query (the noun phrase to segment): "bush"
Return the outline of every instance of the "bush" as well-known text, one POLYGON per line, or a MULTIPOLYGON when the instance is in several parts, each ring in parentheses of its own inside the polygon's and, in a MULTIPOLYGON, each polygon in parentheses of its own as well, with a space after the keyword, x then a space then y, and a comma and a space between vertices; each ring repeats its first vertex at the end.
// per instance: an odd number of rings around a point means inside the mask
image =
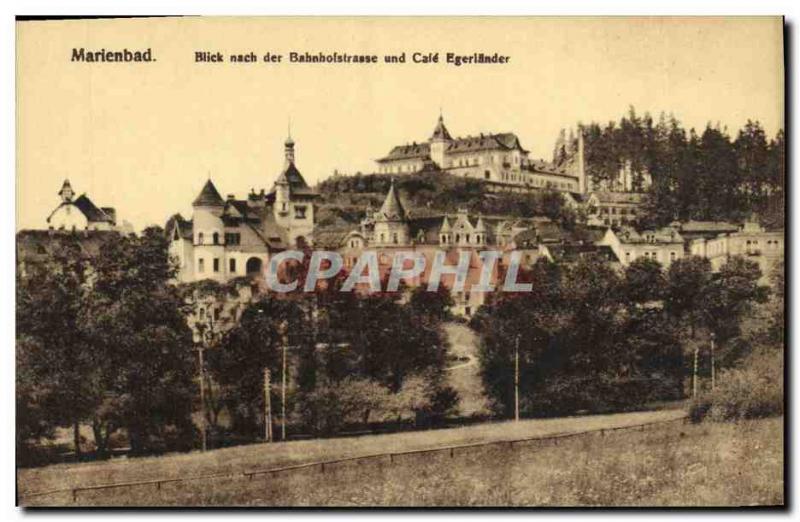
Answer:
POLYGON ((761 349, 748 356, 739 367, 724 370, 719 373, 715 390, 704 394, 690 404, 689 415, 692 422, 699 422, 706 418, 717 422, 761 418, 783 414, 784 406, 783 373, 783 358, 781 349, 761 349))
POLYGON ((439 379, 429 375, 418 375, 407 378, 401 389, 396 396, 395 408, 399 417, 413 414, 416 427, 424 427, 439 424, 448 416, 456 415, 459 398, 457 391, 450 386, 438 384, 439 379))
POLYGON ((530 394, 525 394, 522 398, 522 410, 526 416, 557 416, 570 415, 579 412, 601 413, 627 411, 640 409, 653 402, 679 399, 676 391, 678 387, 674 378, 666 376, 646 376, 623 378, 601 373, 597 375, 577 376, 555 376, 546 385, 533 389, 530 394))
POLYGON ((392 409, 394 404, 388 388, 373 380, 349 377, 340 382, 322 383, 301 399, 301 414, 312 433, 327 435, 336 433, 347 425, 356 424, 368 424, 371 419, 383 420, 392 409))

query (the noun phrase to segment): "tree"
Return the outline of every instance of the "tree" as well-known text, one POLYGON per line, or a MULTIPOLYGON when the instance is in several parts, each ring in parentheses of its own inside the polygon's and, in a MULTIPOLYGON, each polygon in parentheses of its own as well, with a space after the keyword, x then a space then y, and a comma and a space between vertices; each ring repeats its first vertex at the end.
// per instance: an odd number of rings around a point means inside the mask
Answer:
POLYGON ((748 260, 741 256, 732 256, 728 260, 712 278, 708 287, 703 305, 706 321, 710 328, 716 335, 721 344, 739 334, 741 318, 749 311, 754 303, 765 303, 769 295, 769 288, 758 284, 762 274, 757 263, 748 260))
POLYGON ((86 348, 97 355, 94 369, 96 384, 104 392, 91 417, 98 453, 104 455, 110 435, 117 429, 125 427, 133 453, 190 448, 194 435, 191 416, 195 388, 193 383, 194 363, 191 334, 183 314, 183 302, 177 288, 169 284, 176 270, 169 257, 167 241, 159 227, 144 229, 140 237, 117 236, 108 241, 92 264, 92 291, 87 294, 80 311, 81 328, 87 339, 86 348))
POLYGON ((645 258, 636 258, 625 270, 624 277, 621 283, 621 295, 624 302, 634 305, 643 305, 647 303, 661 300, 664 294, 666 282, 662 268, 659 262, 653 259, 645 258))
POLYGON ((697 327, 701 325, 704 317, 705 300, 711 280, 711 265, 708 259, 695 256, 675 260, 668 269, 665 293, 665 308, 668 313, 676 322, 688 325, 692 337, 697 327))
POLYGON ((80 320, 81 309, 91 286, 88 280, 89 264, 76 235, 60 238, 58 248, 49 249, 47 259, 27 267, 27 275, 17 274, 17 304, 16 308, 18 379, 22 412, 35 416, 24 421, 21 426, 32 428, 41 425, 44 431, 33 429, 27 434, 17 435, 24 438, 34 438, 49 431, 46 427, 69 426, 73 429, 73 443, 77 459, 81 456, 79 424, 89 417, 102 399, 102 389, 97 386, 96 372, 98 357, 88 346, 88 342, 80 320))
MULTIPOLYGON (((218 350, 208 350, 208 365, 215 378, 225 389, 225 401, 232 418, 234 432, 251 436, 264 431, 258 428, 264 424, 264 369, 269 369, 274 383, 283 378, 282 352, 284 343, 289 343, 293 354, 313 350, 313 340, 304 334, 311 331, 306 313, 296 300, 275 294, 267 294, 245 309, 238 324, 223 336, 218 350)), ((282 397, 276 396, 272 398, 273 404, 279 404, 282 397)))

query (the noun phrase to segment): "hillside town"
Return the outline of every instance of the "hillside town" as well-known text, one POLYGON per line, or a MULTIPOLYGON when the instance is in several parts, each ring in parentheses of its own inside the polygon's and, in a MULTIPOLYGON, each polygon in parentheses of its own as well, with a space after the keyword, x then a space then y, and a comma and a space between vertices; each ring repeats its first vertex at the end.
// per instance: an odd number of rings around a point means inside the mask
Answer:
MULTIPOLYGON (((580 126, 567 140, 562 132, 552 160, 533 159, 513 131, 454 138, 440 114, 428 140, 391 147, 371 174, 335 175, 311 187, 303 173, 302 149, 290 135, 283 142, 284 159, 267 188, 254 186, 246 195, 229 194, 208 176, 199 193, 182 195, 193 206, 191 215, 172 214, 166 222, 137 233, 114 208, 96 205, 88 194, 75 195, 83 180, 65 179, 41 228, 17 233, 18 286, 23 343, 56 345, 54 355, 97 373, 87 382, 83 370, 57 377, 74 383, 75 393, 40 401, 43 391, 30 392, 23 442, 52 437, 56 426, 71 426, 75 458, 88 451, 107 459, 122 432, 130 454, 224 446, 232 441, 280 440, 394 426, 429 427, 455 419, 516 418, 636 409, 652 402, 682 400, 714 387, 714 344, 730 355, 742 345, 743 316, 754 307, 779 306, 785 245, 784 229, 752 210, 735 214, 739 219, 704 219, 700 210, 661 212, 655 163, 646 166, 632 157, 619 156, 609 169, 598 161, 598 128, 580 126), (282 265, 280 275, 314 291, 277 295, 268 284, 275 259, 296 251, 296 262, 282 265), (360 275, 365 259, 375 259, 379 292, 364 283, 340 292, 344 276, 360 275), (407 269, 397 258, 422 260, 421 268, 391 288, 392 271, 407 269), (342 262, 342 272, 323 274, 327 266, 310 264, 324 251, 342 262), (52 405, 71 414, 49 424, 37 416, 52 405), (497 290, 511 279, 519 279, 526 292, 497 290), (137 392, 144 367, 152 393, 137 392), (71 326, 54 337, 48 321, 71 326), (63 405, 81 403, 91 397, 84 410, 63 405), (89 424, 92 430, 91 444, 81 430, 89 424), (495 263, 485 270, 488 252, 495 263)), ((780 187, 747 186, 741 197, 770 200, 780 187)), ((783 338, 782 314, 768 331, 783 338)))

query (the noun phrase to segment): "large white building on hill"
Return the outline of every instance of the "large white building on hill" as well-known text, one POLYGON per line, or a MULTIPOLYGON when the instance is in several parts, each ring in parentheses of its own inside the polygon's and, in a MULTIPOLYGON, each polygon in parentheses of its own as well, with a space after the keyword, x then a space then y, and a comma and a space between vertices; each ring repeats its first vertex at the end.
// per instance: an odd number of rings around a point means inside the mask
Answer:
POLYGON ((454 175, 480 179, 488 183, 493 189, 522 192, 533 189, 549 189, 563 192, 586 193, 587 187, 583 156, 583 139, 579 138, 578 151, 574 159, 560 166, 555 166, 548 162, 529 158, 529 151, 523 148, 517 135, 511 132, 481 134, 476 136, 452 137, 441 114, 431 136, 427 141, 396 146, 385 156, 377 160, 379 173, 392 174, 414 173, 427 168, 434 168, 454 175))

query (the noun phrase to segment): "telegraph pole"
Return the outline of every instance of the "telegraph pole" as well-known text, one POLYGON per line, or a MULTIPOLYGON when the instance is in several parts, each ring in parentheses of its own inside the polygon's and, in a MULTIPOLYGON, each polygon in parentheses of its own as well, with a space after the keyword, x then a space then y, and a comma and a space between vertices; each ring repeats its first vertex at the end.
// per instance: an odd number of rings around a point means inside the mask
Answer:
POLYGON ((517 334, 515 340, 515 374, 514 378, 515 392, 515 421, 518 422, 519 420, 519 382, 520 378, 519 365, 519 344, 520 336, 521 335, 517 334))
POLYGON ((200 422, 202 446, 202 451, 207 451, 206 422, 205 393, 204 370, 204 356, 203 358, 204 348, 202 344, 197 347, 199 358, 199 372, 200 388, 201 410, 201 422, 200 422))
POLYGON ((264 368, 264 387, 265 409, 265 440, 268 442, 272 442, 272 423, 271 400, 270 391, 271 387, 270 372, 269 368, 264 368))
POLYGON ((712 332, 710 336, 710 344, 711 366, 711 388, 713 392, 715 385, 715 334, 712 332))
POLYGON ((284 320, 283 326, 282 347, 282 381, 281 414, 282 418, 281 423, 281 440, 286 441, 286 390, 287 378, 286 374, 287 370, 287 360, 288 340, 288 336, 287 332, 288 326, 284 320))
POLYGON ((692 387, 692 397, 696 398, 697 394, 698 376, 698 353, 699 351, 697 347, 695 347, 694 352, 693 368, 692 387))

